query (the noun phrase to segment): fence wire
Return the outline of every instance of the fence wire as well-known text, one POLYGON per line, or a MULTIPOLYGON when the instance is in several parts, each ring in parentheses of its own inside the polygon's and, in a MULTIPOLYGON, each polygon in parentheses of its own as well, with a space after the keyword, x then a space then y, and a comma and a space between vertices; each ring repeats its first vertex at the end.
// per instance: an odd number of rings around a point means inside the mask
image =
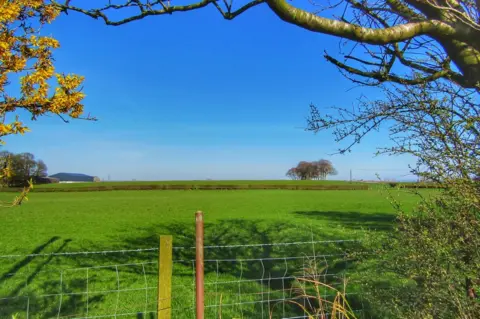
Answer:
MULTIPOLYGON (((316 241, 233 245, 217 245, 205 246, 205 318, 329 318, 329 306, 339 292, 344 293, 358 318, 363 318, 361 295, 355 291, 343 291, 349 260, 346 252, 355 250, 356 240, 340 240, 316 241)), ((18 318, 43 318, 49 319, 72 318, 156 318, 158 273, 158 247, 140 249, 39 253, 22 255, 16 254, 0 256, 0 318, 11 318, 15 313, 18 318)), ((195 318, 195 247, 173 247, 172 318, 195 318)))

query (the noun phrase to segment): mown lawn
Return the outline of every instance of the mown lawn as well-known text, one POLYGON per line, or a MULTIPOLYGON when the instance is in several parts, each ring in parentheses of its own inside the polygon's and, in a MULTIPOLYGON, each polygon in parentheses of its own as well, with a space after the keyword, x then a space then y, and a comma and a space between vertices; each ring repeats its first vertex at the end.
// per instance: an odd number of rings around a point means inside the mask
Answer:
MULTIPOLYGON (((394 211, 387 198, 388 194, 378 188, 364 191, 289 191, 285 190, 205 191, 134 191, 54 193, 30 194, 30 200, 21 206, 0 211, 0 255, 19 255, 40 253, 157 248, 159 234, 173 234, 174 246, 188 247, 174 250, 173 304, 174 318, 193 318, 193 284, 192 267, 194 236, 194 211, 201 210, 205 212, 205 244, 214 246, 361 239, 366 231, 389 231, 394 218, 394 211)), ((86 317, 105 317, 116 314, 128 318, 136 318, 136 312, 155 311, 158 251, 143 251, 141 252, 57 256, 17 257, 0 257, 0 298, 10 298, 0 302, 0 319, 18 311, 24 319, 28 308, 29 318, 86 317)), ((318 243, 281 246, 218 248, 206 249, 206 318, 219 318, 219 303, 223 318, 268 318, 268 312, 275 303, 265 301, 287 298, 285 290, 293 280, 283 278, 296 276, 310 256, 324 256, 321 263, 329 262, 328 274, 341 274, 348 267, 329 255, 336 255, 347 248, 356 249, 348 243, 318 243)), ((392 194, 410 211, 420 198, 404 190, 394 190, 392 194)), ((283 303, 276 306, 273 318, 296 315, 296 308, 283 303)), ((3 193, 0 197, 5 200, 13 194, 3 193)), ((423 194, 433 193, 424 189, 423 194)))

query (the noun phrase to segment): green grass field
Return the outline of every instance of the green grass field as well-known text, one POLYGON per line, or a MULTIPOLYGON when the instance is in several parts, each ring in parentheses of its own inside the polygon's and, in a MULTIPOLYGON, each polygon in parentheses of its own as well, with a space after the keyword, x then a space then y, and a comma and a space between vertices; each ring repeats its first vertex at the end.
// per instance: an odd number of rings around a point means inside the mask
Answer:
MULTIPOLYGON (((158 248, 158 235, 173 234, 174 246, 191 247, 194 243, 194 211, 201 210, 205 212, 205 244, 214 246, 356 239, 362 239, 365 232, 388 231, 393 223, 394 211, 387 198, 388 194, 378 187, 369 190, 335 191, 244 190, 236 191, 130 191, 51 193, 32 193, 23 206, 0 210, 0 255, 18 255, 38 253, 158 248)), ((62 256, 16 257, 0 257, 0 298, 11 298, 0 302, 0 319, 17 312, 25 319, 28 308, 29 318, 74 318, 89 317, 107 318, 116 313, 126 318, 137 318, 135 312, 155 311, 158 251, 128 253, 62 256), (20 298, 10 299, 17 296, 30 296, 20 298)), ((292 279, 274 279, 295 276, 312 255, 334 255, 348 248, 355 249, 354 244, 317 244, 206 249, 205 257, 206 287, 206 318, 219 318, 219 303, 223 318, 268 318, 268 311, 275 302, 257 302, 286 298, 284 288, 292 283, 292 279), (291 260, 284 257, 300 257, 291 260)), ((193 249, 174 249, 173 304, 173 318, 193 318, 193 284, 192 269, 193 249)), ((393 190, 393 196, 401 202, 407 212, 419 202, 419 197, 405 190, 393 190)), ((328 261, 330 274, 341 273, 348 268, 347 277, 355 276, 355 271, 333 257, 323 257, 322 263, 328 261)), ((277 305, 273 318, 297 314, 296 307, 284 303, 277 305)), ((5 200, 14 194, 1 193, 0 197, 5 200)), ((432 194, 432 190, 423 190, 422 194, 432 194)), ((352 285, 352 292, 359 289, 352 285)), ((73 184, 61 184, 66 188, 73 184)))

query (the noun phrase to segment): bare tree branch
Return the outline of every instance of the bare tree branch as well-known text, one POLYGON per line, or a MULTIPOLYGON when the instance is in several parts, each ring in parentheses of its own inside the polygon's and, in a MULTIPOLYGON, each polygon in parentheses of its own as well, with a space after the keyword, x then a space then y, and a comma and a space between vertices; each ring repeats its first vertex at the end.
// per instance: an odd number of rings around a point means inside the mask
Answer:
POLYGON ((345 64, 326 54, 325 53, 325 58, 330 62, 340 68, 352 74, 358 75, 367 78, 373 79, 378 81, 378 83, 389 82, 394 82, 400 84, 415 85, 420 84, 425 82, 434 81, 443 77, 447 76, 449 72, 448 70, 441 70, 430 75, 426 77, 410 78, 404 78, 400 77, 388 72, 376 71, 363 71, 349 66, 345 64))
POLYGON ((303 7, 296 7, 286 0, 250 0, 235 10, 230 0, 203 0, 183 5, 171 5, 169 1, 161 0, 123 0, 123 2, 109 3, 101 7, 88 9, 71 5, 69 0, 55 4, 65 12, 74 11, 82 13, 96 19, 102 19, 107 25, 118 26, 150 16, 157 16, 202 9, 211 4, 226 20, 231 20, 255 6, 265 3, 281 20, 313 32, 332 35, 362 46, 354 46, 356 53, 345 54, 348 60, 363 65, 366 69, 339 63, 339 59, 328 60, 349 74, 349 78, 360 83, 364 82, 350 76, 370 77, 376 83, 386 81, 408 84, 414 84, 422 81, 433 81, 441 77, 461 85, 466 88, 477 88, 480 81, 480 13, 478 0, 341 0, 332 4, 323 5, 309 0, 314 9, 313 13, 303 7), (337 8, 345 3, 345 10, 341 17, 329 18, 317 14, 328 9, 337 8), (410 68, 409 75, 391 74, 390 71, 400 64, 410 68), (124 10, 131 15, 124 18, 113 19, 110 12, 124 10), (365 49, 373 61, 364 58, 360 48, 365 49), (378 46, 379 50, 368 48, 368 46, 378 46), (453 64, 461 71, 455 73, 453 64), (377 70, 367 70, 375 66, 377 70), (427 52, 436 52, 429 56, 427 52), (132 14, 131 9, 138 9, 132 14), (410 76, 415 73, 415 80, 410 76), (442 59, 435 59, 436 55, 442 59))
POLYGON ((140 9, 139 14, 133 15, 127 18, 119 20, 111 20, 104 12, 112 9, 116 10, 132 6, 131 0, 122 5, 114 5, 110 4, 102 8, 88 10, 78 7, 69 5, 68 3, 60 4, 62 3, 55 3, 62 11, 69 12, 67 10, 79 12, 96 19, 101 18, 107 25, 114 26, 119 26, 133 21, 140 20, 148 16, 155 16, 168 14, 172 14, 176 12, 186 12, 200 9, 212 4, 216 7, 225 19, 230 20, 241 14, 251 8, 264 2, 264 0, 256 0, 249 2, 238 9, 234 11, 231 11, 231 6, 227 6, 227 11, 221 10, 217 3, 217 0, 203 0, 192 4, 175 6, 165 5, 164 1, 158 1, 158 0, 149 4, 148 9, 141 5, 139 0, 135 2, 140 9), (162 9, 153 9, 153 6, 158 4, 162 5, 162 9))

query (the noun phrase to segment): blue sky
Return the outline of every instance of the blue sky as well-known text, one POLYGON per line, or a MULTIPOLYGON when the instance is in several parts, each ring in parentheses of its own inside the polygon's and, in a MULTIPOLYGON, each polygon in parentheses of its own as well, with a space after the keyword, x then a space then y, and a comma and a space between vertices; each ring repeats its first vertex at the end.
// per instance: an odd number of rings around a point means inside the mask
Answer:
POLYGON ((361 93, 375 99, 381 92, 357 88, 322 58, 324 50, 334 53, 338 52, 338 39, 311 33, 281 21, 264 6, 259 6, 232 21, 224 21, 213 7, 200 11, 149 18, 119 27, 107 27, 102 22, 77 14, 63 15, 44 31, 60 40, 61 48, 55 51, 57 71, 85 75, 84 87, 86 112, 99 118, 98 122, 76 121, 66 124, 54 116, 31 123, 22 115, 33 131, 21 137, 8 137, 5 149, 15 152, 30 152, 47 162, 50 174, 61 172, 78 172, 116 180, 231 179, 283 179, 285 172, 300 160, 331 159, 339 172, 335 179, 347 179, 352 168, 355 178, 375 178, 375 169, 384 177, 401 179, 407 172, 412 159, 386 156, 374 158, 375 147, 388 145, 388 137, 383 133, 374 133, 347 155, 330 155, 340 147, 329 132, 314 134, 303 130, 310 103, 323 107, 352 105, 361 93))

